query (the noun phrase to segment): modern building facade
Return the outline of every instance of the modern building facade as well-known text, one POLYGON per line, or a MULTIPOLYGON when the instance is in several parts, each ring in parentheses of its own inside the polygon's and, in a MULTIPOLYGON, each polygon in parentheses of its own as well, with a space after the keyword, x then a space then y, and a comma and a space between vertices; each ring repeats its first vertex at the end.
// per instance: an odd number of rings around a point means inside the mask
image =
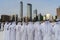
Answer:
POLYGON ((27 16, 30 20, 31 22, 32 20, 32 4, 28 3, 27 6, 27 16))
POLYGON ((23 19, 23 3, 24 2, 20 1, 20 21, 24 20, 23 19))
POLYGON ((36 8, 33 12, 32 20, 33 19, 37 16, 37 10, 36 8))
POLYGON ((60 7, 56 9, 57 13, 57 18, 59 18, 60 20, 60 7))

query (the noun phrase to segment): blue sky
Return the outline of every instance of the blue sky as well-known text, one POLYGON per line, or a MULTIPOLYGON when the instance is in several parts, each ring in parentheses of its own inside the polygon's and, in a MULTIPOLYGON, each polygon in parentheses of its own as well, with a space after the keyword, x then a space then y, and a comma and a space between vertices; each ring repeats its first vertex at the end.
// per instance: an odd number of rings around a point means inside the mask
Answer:
MULTIPOLYGON (((24 5, 24 16, 26 16, 27 12, 27 3, 31 3, 32 5, 32 10, 38 9, 36 10, 38 10, 38 14, 41 13, 42 15, 46 15, 44 14, 49 13, 54 16, 55 14, 56 16, 56 7, 57 9, 60 5, 60 0, 0 0, 0 14, 6 14, 10 15, 15 14, 19 14, 20 12, 20 1, 23 1, 24 5)), ((33 12, 32 11, 32 13, 33 13, 33 12)))

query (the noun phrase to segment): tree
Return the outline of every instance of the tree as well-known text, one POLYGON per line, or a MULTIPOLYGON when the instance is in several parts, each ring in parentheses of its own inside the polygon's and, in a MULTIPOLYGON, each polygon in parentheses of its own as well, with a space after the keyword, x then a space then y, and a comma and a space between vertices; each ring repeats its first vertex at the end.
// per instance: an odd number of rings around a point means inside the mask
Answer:
POLYGON ((40 12, 40 21, 43 21, 43 17, 40 12))

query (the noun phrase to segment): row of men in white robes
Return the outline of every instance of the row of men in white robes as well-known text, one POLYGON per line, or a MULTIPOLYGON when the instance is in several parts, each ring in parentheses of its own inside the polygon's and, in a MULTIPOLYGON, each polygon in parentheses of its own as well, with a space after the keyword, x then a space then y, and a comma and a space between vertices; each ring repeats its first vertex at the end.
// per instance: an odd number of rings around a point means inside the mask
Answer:
POLYGON ((37 21, 37 23, 36 21, 33 25, 33 22, 28 22, 28 24, 24 22, 23 22, 22 26, 20 22, 16 25, 16 23, 14 22, 10 23, 6 22, 4 26, 4 32, 5 36, 4 34, 4 40, 60 40, 60 22, 56 22, 54 25, 54 28, 52 25, 49 21, 44 21, 46 22, 41 23, 37 21))

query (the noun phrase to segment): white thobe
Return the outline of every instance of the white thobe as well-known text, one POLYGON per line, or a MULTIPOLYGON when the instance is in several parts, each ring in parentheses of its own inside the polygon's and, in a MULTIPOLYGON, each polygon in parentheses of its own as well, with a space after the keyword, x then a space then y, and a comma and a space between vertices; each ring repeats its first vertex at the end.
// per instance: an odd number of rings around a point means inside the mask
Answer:
POLYGON ((3 32, 3 23, 1 23, 1 29, 3 32))
POLYGON ((5 23, 4 28, 4 40, 10 40, 10 33, 9 29, 10 23, 9 24, 5 23))
POLYGON ((37 23, 34 23, 35 31, 35 36, 34 40, 42 40, 42 35, 41 30, 41 26, 39 22, 35 22, 37 23))
POLYGON ((32 22, 29 22, 27 29, 28 39, 29 40, 34 40, 34 26, 32 22))
POLYGON ((54 29, 54 25, 57 23, 55 22, 50 23, 52 24, 52 40, 55 40, 55 36, 54 29))
POLYGON ((15 28, 16 24, 17 23, 12 23, 12 25, 10 25, 10 32, 11 36, 10 34, 11 40, 16 40, 16 26, 15 28))
POLYGON ((21 40, 21 23, 18 23, 16 26, 16 40, 21 40))
POLYGON ((54 30, 55 36, 55 40, 60 40, 60 22, 57 22, 54 26, 54 30))
POLYGON ((45 21, 42 25, 42 29, 40 30, 42 30, 43 40, 52 40, 52 26, 49 21, 45 21))
POLYGON ((27 31, 26 27, 27 29, 27 24, 23 22, 23 24, 21 28, 21 40, 27 40, 27 31))

